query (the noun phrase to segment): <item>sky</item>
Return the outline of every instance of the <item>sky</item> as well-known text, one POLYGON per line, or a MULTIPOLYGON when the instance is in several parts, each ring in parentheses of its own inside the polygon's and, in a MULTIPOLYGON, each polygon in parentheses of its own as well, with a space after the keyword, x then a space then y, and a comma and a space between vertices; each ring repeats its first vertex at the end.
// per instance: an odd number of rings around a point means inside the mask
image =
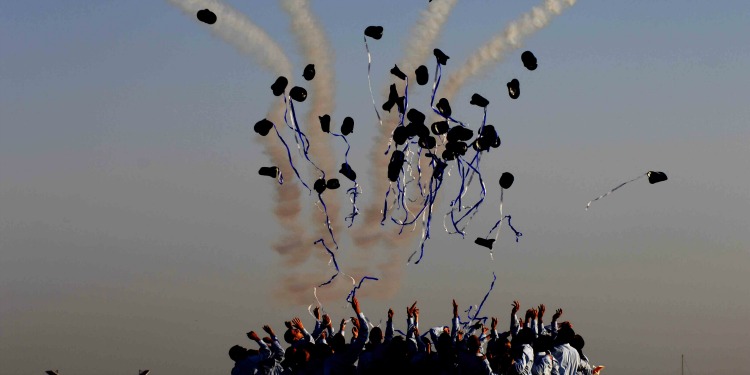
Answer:
MULTIPOLYGON (((512 300, 519 299, 523 310, 544 302, 550 312, 559 307, 586 341, 585 354, 609 374, 678 374, 683 353, 688 374, 721 374, 745 367, 750 331, 742 328, 750 316, 750 236, 748 232, 750 136, 750 46, 750 2, 673 0, 613 2, 580 1, 523 41, 523 46, 466 83, 451 104, 456 115, 477 127, 482 114, 467 101, 476 92, 489 99, 488 121, 496 126, 504 144, 481 159, 488 197, 465 236, 447 235, 440 224, 449 198, 437 206, 432 234, 422 263, 406 265, 406 259, 418 246, 419 229, 406 241, 362 249, 351 238, 368 229, 385 238, 396 226, 371 227, 339 225, 337 259, 345 273, 380 277, 359 291, 364 312, 376 323, 393 307, 398 328, 403 328, 404 307, 418 299, 426 327, 448 322, 453 297, 463 308, 481 302, 495 273, 498 280, 482 311, 507 325, 512 300), (515 184, 504 193, 504 211, 523 234, 517 244, 506 225, 494 250, 494 259, 472 239, 486 233, 499 216, 497 179, 504 170, 515 174, 515 184), (584 210, 586 203, 622 182, 651 170, 665 171, 670 180, 654 185, 638 180, 584 210), (520 53, 527 49, 536 53, 540 67, 532 72, 522 67, 520 53), (511 101, 504 84, 514 77, 521 82, 521 98, 511 101)), ((284 321, 298 315, 311 327, 307 306, 316 303, 312 288, 334 273, 321 247, 282 256, 271 248, 290 229, 274 220, 275 182, 256 171, 271 164, 263 144, 277 139, 256 137, 251 128, 277 100, 268 89, 278 74, 261 63, 260 56, 242 52, 167 1, 70 1, 1 2, 0 7, 0 358, 1 374, 37 374, 55 368, 62 374, 128 373, 149 367, 154 374, 227 373, 233 365, 226 352, 234 344, 249 345, 244 333, 269 323, 280 332, 284 321)), ((314 1, 311 7, 330 45, 335 83, 334 129, 346 115, 355 119, 350 162, 362 177, 362 208, 381 202, 384 178, 370 178, 371 153, 378 125, 367 84, 367 58, 361 32, 368 25, 383 25, 384 38, 371 42, 373 91, 380 105, 382 90, 394 80, 387 72, 402 56, 427 1, 314 1)), ((458 0, 434 45, 451 57, 443 72, 450 77, 476 49, 533 6, 535 1, 458 0)), ((226 1, 264 30, 282 49, 292 64, 294 84, 312 87, 300 77, 307 62, 282 7, 271 1, 226 1)), ((317 293, 325 309, 336 319, 351 315, 344 302, 350 283, 343 277, 317 293)), ((300 197, 305 242, 322 228, 313 196, 300 197)), ((429 111, 428 86, 410 92, 410 105, 429 111)), ((327 150, 341 164, 345 145, 336 139, 327 150)), ((325 196, 349 210, 348 200, 341 188, 325 196)), ((310 104, 301 102, 296 109, 304 119, 310 104)), ((423 61, 433 73, 434 59, 423 61)))

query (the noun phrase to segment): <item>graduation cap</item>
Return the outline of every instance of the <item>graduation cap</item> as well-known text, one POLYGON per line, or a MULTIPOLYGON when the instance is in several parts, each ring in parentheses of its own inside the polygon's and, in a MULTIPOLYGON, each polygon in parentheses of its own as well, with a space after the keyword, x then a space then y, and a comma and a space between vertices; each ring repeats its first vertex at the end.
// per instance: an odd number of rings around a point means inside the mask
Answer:
POLYGON ((447 118, 451 116, 452 112, 449 102, 446 98, 441 98, 436 105, 437 110, 439 111, 442 116, 447 118))
POLYGON ((418 124, 424 124, 424 122, 426 118, 424 114, 418 110, 413 108, 411 108, 407 113, 407 118, 410 122, 418 124))
POLYGON ((339 188, 340 186, 339 180, 334 178, 326 181, 326 188, 328 189, 335 190, 339 188))
POLYGON ((341 133, 345 136, 353 132, 354 122, 352 118, 347 116, 343 121, 341 128, 341 133))
POLYGON ((489 249, 492 249, 495 239, 489 239, 478 237, 477 237, 474 242, 477 245, 485 247, 489 249))
POLYGON ((259 175, 263 176, 267 176, 275 179, 278 178, 279 172, 279 168, 275 166, 271 166, 273 167, 261 167, 258 172, 259 175))
POLYGON ((666 174, 663 172, 653 171, 649 171, 647 174, 648 179, 650 184, 654 184, 660 182, 665 181, 668 179, 666 174))
POLYGON ((373 39, 377 40, 381 39, 384 30, 382 26, 369 26, 365 29, 364 33, 366 37, 367 36, 373 39))
POLYGON ((289 94, 292 99, 298 102, 303 102, 306 100, 307 96, 307 91, 303 88, 298 86, 294 86, 290 91, 289 94))
POLYGON ((450 127, 447 121, 440 121, 432 124, 431 129, 433 134, 437 135, 441 135, 446 133, 449 131, 450 127))
POLYGON ((520 84, 518 80, 514 78, 509 82, 507 84, 508 91, 509 95, 512 99, 516 99, 519 97, 520 93, 520 88, 519 86, 520 84))
POLYGON ((279 76, 276 80, 272 85, 271 88, 274 96, 279 96, 283 94, 285 89, 288 84, 288 82, 287 78, 283 76, 279 76))
POLYGON ((382 108, 387 111, 390 112, 391 108, 399 101, 399 97, 397 89, 395 84, 391 84, 389 88, 389 96, 387 101, 383 104, 382 108))
POLYGON ((530 51, 526 51, 522 53, 521 57, 523 65, 529 70, 532 71, 536 69, 537 67, 537 60, 533 53, 530 51))
POLYGON ((461 126, 455 126, 449 130, 447 134, 447 138, 448 142, 467 141, 471 140, 474 134, 472 130, 468 128, 461 126))
POLYGON ((213 24, 217 21, 217 17, 216 16, 213 12, 208 9, 202 9, 204 10, 199 10, 197 13, 197 18, 198 20, 207 24, 213 24))
POLYGON ((439 49, 435 48, 433 51, 434 54, 437 59, 438 63, 445 66, 449 58, 450 57, 446 55, 439 49))
POLYGON ((392 137, 394 141, 397 145, 402 145, 406 142, 410 135, 409 136, 409 131, 406 126, 397 126, 394 130, 392 136, 392 137))
POLYGON ((496 131, 493 125, 486 125, 481 128, 481 133, 472 145, 475 150, 480 151, 485 151, 492 147, 498 139, 496 131))
POLYGON ((468 146, 465 142, 459 141, 457 141, 451 142, 450 141, 445 144, 445 150, 451 152, 455 156, 461 155, 461 156, 465 155, 466 152, 468 148, 468 146))
POLYGON ((393 65, 395 66, 390 70, 390 73, 402 80, 405 80, 407 76, 399 69, 397 65, 393 65))
POLYGON ((419 146, 425 149, 431 149, 435 147, 436 145, 436 138, 430 135, 427 136, 419 138, 419 143, 418 141, 419 146))
POLYGON ((514 181, 514 177, 511 173, 507 172, 503 172, 501 176, 499 182, 500 186, 504 189, 506 189, 510 188, 514 181))
POLYGON ((321 179, 316 180, 314 184, 314 189, 318 194, 322 194, 326 189, 326 180, 323 178, 319 178, 321 179))
POLYGON ((312 80, 314 78, 315 74, 316 73, 314 64, 308 64, 304 69, 303 73, 303 77, 308 81, 312 80))
POLYGON ((263 119, 259 121, 254 125, 254 131, 262 136, 266 136, 274 125, 272 122, 266 119, 263 119))
POLYGON ((405 159, 405 156, 403 152, 399 150, 395 150, 392 154, 388 167, 388 179, 393 182, 397 181, 401 171, 402 165, 405 159))
POLYGON ((445 161, 450 161, 455 159, 456 155, 453 151, 448 149, 447 146, 449 144, 446 144, 446 149, 444 149, 441 155, 442 159, 447 160, 445 161))
POLYGON ((326 133, 330 133, 330 125, 331 117, 327 114, 326 114, 322 116, 319 116, 320 126, 321 124, 321 130, 326 133))
POLYGON ((472 95, 470 102, 470 104, 478 106, 484 108, 489 104, 488 100, 482 96, 476 93, 472 95))
POLYGON ((396 102, 397 108, 399 113, 403 114, 405 111, 405 97, 403 96, 401 96, 397 98, 396 102))
POLYGON ((424 85, 428 83, 429 77, 429 73, 428 69, 425 65, 421 65, 415 70, 416 80, 419 85, 424 85))
POLYGON ((432 178, 433 178, 440 181, 442 180, 444 171, 448 164, 439 159, 434 159, 435 161, 435 165, 434 165, 432 178))
POLYGON ((348 163, 342 163, 341 168, 338 173, 340 173, 352 181, 356 181, 356 174, 353 170, 348 163))

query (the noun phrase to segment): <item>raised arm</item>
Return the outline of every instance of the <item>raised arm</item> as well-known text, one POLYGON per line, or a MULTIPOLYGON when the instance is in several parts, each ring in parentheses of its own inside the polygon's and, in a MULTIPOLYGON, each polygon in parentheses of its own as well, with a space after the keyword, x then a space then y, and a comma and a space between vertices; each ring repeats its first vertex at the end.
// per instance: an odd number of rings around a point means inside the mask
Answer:
POLYGON ((269 325, 264 325, 263 328, 264 331, 269 334, 271 341, 271 350, 273 358, 278 361, 282 361, 284 357, 285 352, 273 330, 269 325))
POLYGON ((457 341, 458 326, 459 322, 458 309, 458 305, 454 299, 452 302, 453 311, 453 315, 451 333, 451 338, 454 343, 457 341))
POLYGON ((390 307, 387 314, 387 318, 386 327, 384 341, 385 343, 389 343, 392 339, 394 334, 393 324, 393 320, 394 312, 390 307))
POLYGON ((299 317, 295 317, 292 321, 291 324, 302 332, 305 340, 308 342, 313 342, 314 344, 314 341, 312 337, 304 327, 303 323, 299 317))
POLYGON ((262 341, 255 331, 251 331, 247 333, 247 337, 251 340, 256 342, 259 346, 259 355, 261 361, 270 358, 272 354, 266 343, 262 341))
POLYGON ((516 315, 520 308, 520 302, 517 300, 513 302, 510 320, 510 332, 512 337, 516 337, 515 336, 518 332, 520 330, 517 315, 516 315))
POLYGON ((359 321, 359 330, 357 339, 352 343, 348 352, 347 353, 347 362, 351 364, 355 363, 362 351, 369 335, 369 327, 366 321, 365 316, 361 311, 358 300, 355 295, 352 299, 351 305, 359 321))

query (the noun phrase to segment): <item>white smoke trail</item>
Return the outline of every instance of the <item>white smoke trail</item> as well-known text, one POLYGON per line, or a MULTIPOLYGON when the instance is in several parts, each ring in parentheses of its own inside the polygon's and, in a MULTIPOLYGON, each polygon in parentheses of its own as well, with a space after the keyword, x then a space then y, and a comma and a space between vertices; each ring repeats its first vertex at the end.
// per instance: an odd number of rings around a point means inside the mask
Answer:
MULTIPOLYGON (((363 247, 370 247, 378 242, 380 238, 379 232, 381 228, 379 224, 382 217, 381 211, 383 204, 379 197, 383 197, 388 186, 384 179, 389 159, 383 153, 398 122, 395 120, 398 114, 392 113, 385 116, 383 126, 379 128, 371 151, 372 169, 370 174, 373 200, 363 211, 364 218, 359 230, 355 233, 354 240, 357 245, 363 247)), ((422 12, 418 21, 411 31, 411 37, 407 44, 405 55, 402 61, 398 64, 400 69, 409 76, 413 78, 415 69, 429 58, 431 54, 437 39, 457 0, 436 0, 428 4, 427 9, 422 12)), ((412 235, 405 230, 402 238, 410 239, 412 235)), ((397 87, 400 92, 404 88, 401 81, 397 81, 397 87)))
POLYGON ((541 5, 533 7, 530 11, 524 14, 521 18, 510 23, 504 30, 474 52, 459 69, 452 74, 442 88, 440 96, 451 100, 467 80, 477 75, 489 67, 503 60, 509 52, 520 48, 525 38, 547 26, 555 16, 561 14, 563 10, 576 4, 576 0, 545 0, 541 5))
MULTIPOLYGON (((195 20, 197 11, 207 8, 217 15, 217 22, 210 26, 210 31, 241 52, 255 58, 261 65, 279 75, 283 75, 292 81, 292 65, 279 45, 264 31, 236 9, 217 0, 166 0, 195 20)), ((277 186, 274 213, 286 232, 279 241, 271 246, 281 256, 285 264, 292 265, 301 264, 307 260, 312 249, 312 240, 306 237, 304 227, 297 221, 301 210, 299 185, 292 183, 295 176, 289 164, 286 148, 270 135, 261 141, 265 148, 265 152, 270 158, 272 163, 278 166, 286 181, 285 185, 277 186)), ((279 99, 268 111, 267 118, 278 126, 280 132, 284 133, 283 119, 284 104, 279 99)), ((294 293, 291 289, 288 293, 294 293)))
MULTIPOLYGON (((284 10, 290 15, 292 32, 297 39, 299 47, 307 63, 315 64, 316 73, 312 83, 311 107, 307 113, 305 130, 310 142, 310 152, 316 163, 328 176, 333 177, 337 172, 335 155, 331 150, 331 136, 320 129, 318 116, 326 114, 331 115, 334 109, 335 89, 335 77, 332 60, 333 52, 324 32, 311 10, 308 0, 284 0, 280 2, 284 10)), ((341 226, 339 218, 340 204, 338 199, 328 199, 326 203, 332 229, 335 234, 340 232, 341 226)), ((325 222, 325 215, 318 210, 312 210, 313 222, 317 223, 325 222)), ((328 238, 329 234, 326 225, 317 225, 319 238, 328 238)))
POLYGON ((217 35, 223 40, 242 52, 254 58, 265 67, 280 75, 291 77, 292 66, 280 46, 262 29, 237 10, 219 0, 167 0, 168 2, 182 10, 185 14, 195 19, 198 11, 207 8, 216 14, 218 21, 214 24, 209 26, 211 32, 217 35))

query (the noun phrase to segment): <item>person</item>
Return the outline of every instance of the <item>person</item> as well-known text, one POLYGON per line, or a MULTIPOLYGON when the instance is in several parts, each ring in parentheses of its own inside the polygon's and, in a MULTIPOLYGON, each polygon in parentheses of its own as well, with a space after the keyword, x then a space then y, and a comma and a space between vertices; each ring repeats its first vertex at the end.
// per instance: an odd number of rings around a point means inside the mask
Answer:
POLYGON ((553 343, 553 338, 549 335, 541 335, 535 340, 534 347, 536 354, 531 370, 531 375, 559 375, 559 365, 553 355, 552 357, 551 351, 553 343))
POLYGON ((344 336, 339 334, 334 335, 331 343, 333 354, 324 362, 324 375, 348 375, 355 374, 356 370, 354 366, 362 351, 368 338, 369 328, 364 315, 361 311, 358 299, 354 296, 351 301, 351 305, 355 313, 359 325, 357 337, 351 345, 346 346, 344 336))
POLYGON ((481 340, 475 335, 471 335, 466 339, 467 343, 467 350, 459 355, 459 371, 461 375, 494 375, 489 362, 485 355, 481 351, 481 340))
POLYGON ((558 371, 560 375, 576 375, 580 364, 580 357, 576 349, 571 346, 570 343, 575 335, 573 328, 568 324, 563 324, 557 333, 556 341, 556 345, 551 352, 558 364, 558 371))
POLYGON ((254 375, 261 366, 262 362, 272 357, 272 354, 266 343, 262 341, 255 331, 251 331, 246 334, 248 338, 256 342, 259 346, 259 350, 257 351, 250 350, 238 345, 233 346, 229 351, 229 356, 235 363, 235 364, 231 372, 232 375, 254 375))
POLYGON ((365 352, 360 355, 357 367, 357 375, 383 374, 384 368, 384 363, 387 347, 393 337, 393 324, 392 320, 394 315, 393 309, 389 309, 387 315, 388 319, 386 323, 386 333, 385 342, 383 342, 383 334, 380 327, 375 327, 370 331, 369 340, 365 352))

